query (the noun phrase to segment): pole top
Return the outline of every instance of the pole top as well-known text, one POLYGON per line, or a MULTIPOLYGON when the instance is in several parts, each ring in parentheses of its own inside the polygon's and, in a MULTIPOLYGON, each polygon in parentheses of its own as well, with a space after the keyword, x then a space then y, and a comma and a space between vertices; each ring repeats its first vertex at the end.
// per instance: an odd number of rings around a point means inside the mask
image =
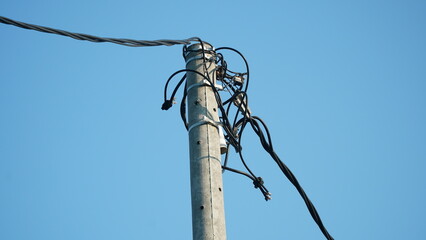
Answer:
POLYGON ((202 41, 203 42, 197 42, 189 45, 185 45, 184 48, 184 50, 189 51, 198 51, 202 50, 203 46, 205 51, 213 51, 215 50, 213 46, 210 43, 202 41))
POLYGON ((189 45, 185 45, 183 49, 183 54, 187 64, 192 61, 194 60, 203 59, 203 57, 206 61, 210 61, 215 55, 215 49, 210 43, 204 42, 198 42, 200 43, 196 43, 189 45))
POLYGON ((188 45, 184 45, 183 50, 185 58, 187 58, 188 55, 192 53, 199 53, 203 51, 206 53, 211 53, 215 52, 215 49, 210 43, 206 42, 202 41, 204 42, 199 42, 188 45))

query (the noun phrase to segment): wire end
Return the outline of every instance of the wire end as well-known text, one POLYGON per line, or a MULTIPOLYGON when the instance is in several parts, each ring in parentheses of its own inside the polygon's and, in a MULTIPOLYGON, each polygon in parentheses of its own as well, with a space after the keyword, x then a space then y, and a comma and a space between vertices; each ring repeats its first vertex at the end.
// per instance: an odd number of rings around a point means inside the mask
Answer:
POLYGON ((163 110, 167 110, 171 108, 173 104, 173 101, 171 100, 166 100, 162 105, 161 109, 163 110))
POLYGON ((265 195, 265 200, 267 201, 272 199, 271 195, 273 195, 269 192, 268 191, 265 195))

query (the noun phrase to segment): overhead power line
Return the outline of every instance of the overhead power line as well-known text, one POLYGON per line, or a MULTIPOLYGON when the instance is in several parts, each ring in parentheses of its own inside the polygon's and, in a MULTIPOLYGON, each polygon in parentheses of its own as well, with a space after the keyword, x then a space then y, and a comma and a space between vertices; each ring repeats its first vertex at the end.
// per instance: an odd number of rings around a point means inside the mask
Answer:
POLYGON ((7 24, 26 29, 39 31, 41 32, 60 35, 73 38, 78 40, 82 40, 100 43, 101 42, 108 42, 112 43, 126 46, 131 47, 144 47, 161 46, 184 45, 189 44, 193 41, 199 41, 199 38, 195 37, 190 38, 181 40, 171 40, 167 39, 157 40, 137 40, 121 38, 108 38, 95 36, 87 34, 69 32, 67 31, 26 23, 14 20, 1 16, 0 17, 0 23, 7 24))

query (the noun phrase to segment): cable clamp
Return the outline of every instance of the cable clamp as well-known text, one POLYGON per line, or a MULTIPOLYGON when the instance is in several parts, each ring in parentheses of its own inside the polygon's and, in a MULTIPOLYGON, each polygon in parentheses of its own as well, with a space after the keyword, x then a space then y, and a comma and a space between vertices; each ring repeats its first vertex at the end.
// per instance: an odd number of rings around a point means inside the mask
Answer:
POLYGON ((198 56, 194 56, 190 58, 186 59, 186 64, 187 64, 192 61, 197 60, 201 60, 203 59, 208 62, 213 61, 215 60, 213 59, 215 59, 213 55, 209 54, 207 54, 206 52, 205 57, 197 55, 198 56), (207 57, 207 55, 210 55, 210 57, 207 57))
POLYGON ((196 127, 206 124, 209 124, 215 127, 219 130, 219 126, 223 125, 222 124, 221 122, 216 122, 211 119, 210 119, 205 116, 203 116, 203 118, 199 121, 195 123, 190 126, 189 125, 188 132, 189 132, 196 127))
MULTIPOLYGON (((204 79, 203 78, 202 82, 196 83, 191 85, 187 87, 187 91, 188 91, 193 88, 195 87, 210 86, 211 86, 210 82, 208 80, 204 79)), ((224 87, 222 85, 216 84, 215 85, 215 89, 216 87, 217 91, 224 91, 224 87)))
POLYGON ((198 43, 194 43, 194 44, 187 46, 186 44, 184 47, 184 51, 187 52, 205 51, 215 51, 215 48, 210 44, 206 42, 203 42, 203 44, 198 43))
POLYGON ((223 86, 219 84, 215 84, 215 89, 216 87, 217 91, 224 91, 225 90, 223 86))
POLYGON ((203 79, 201 82, 193 84, 187 87, 187 91, 188 91, 193 88, 195 87, 210 86, 210 82, 206 79, 203 79))
POLYGON ((204 44, 196 43, 189 46, 185 45, 183 50, 184 52, 184 58, 186 58, 191 54, 195 54, 193 53, 199 54, 203 54, 204 51, 204 54, 214 54, 215 52, 215 48, 210 44, 206 42, 202 43, 204 44))

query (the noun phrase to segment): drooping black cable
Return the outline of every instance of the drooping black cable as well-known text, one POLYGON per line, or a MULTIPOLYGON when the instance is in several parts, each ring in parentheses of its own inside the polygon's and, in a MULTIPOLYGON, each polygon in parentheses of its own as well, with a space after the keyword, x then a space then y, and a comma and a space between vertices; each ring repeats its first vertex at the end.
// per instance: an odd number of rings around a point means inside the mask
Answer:
POLYGON ((82 40, 100 43, 101 42, 108 42, 121 45, 132 47, 140 47, 163 46, 169 46, 181 44, 189 44, 193 41, 199 40, 195 37, 182 40, 170 40, 166 39, 162 40, 155 40, 151 41, 147 40, 138 40, 119 38, 108 38, 95 36, 87 34, 69 32, 67 31, 42 26, 26 23, 14 20, 4 17, 0 16, 0 23, 7 24, 26 29, 39 31, 40 32, 55 34, 73 38, 78 40, 82 40))
MULTIPOLYGON (((242 112, 243 116, 236 124, 234 119, 233 129, 234 128, 241 124, 240 130, 238 135, 239 139, 239 144, 241 145, 242 134, 248 122, 254 131, 258 136, 263 147, 271 156, 278 165, 284 174, 295 187, 298 191, 305 203, 312 217, 328 240, 333 239, 324 226, 320 217, 317 211, 305 192, 299 183, 294 175, 286 165, 280 160, 278 156, 273 149, 271 136, 268 128, 264 121, 260 118, 256 116, 248 116, 247 113, 248 105, 247 96, 245 92, 243 96, 240 100, 238 107, 238 112, 242 112), (265 130, 266 134, 266 138, 258 122, 262 125, 265 130), (244 112, 242 110, 242 105, 245 105, 244 112)), ((240 152, 240 157, 243 164, 249 172, 250 174, 254 175, 252 171, 248 167, 244 160, 240 152)))
MULTIPOLYGON (((264 185, 263 179, 260 177, 256 177, 256 176, 251 170, 246 163, 242 154, 241 148, 238 152, 241 161, 249 173, 245 173, 241 171, 227 167, 227 163, 229 154, 229 145, 228 143, 224 163, 222 167, 223 171, 226 170, 244 175, 252 179, 255 188, 258 188, 264 196, 265 200, 267 201, 271 199, 271 195, 267 189, 264 185)), ((238 137, 239 141, 241 141, 241 137, 238 137)), ((241 142, 237 143, 241 146, 241 142)), ((244 129, 244 127, 241 128, 244 129)))
MULTIPOLYGON (((186 78, 187 75, 185 74, 181 80, 179 82, 177 86, 174 90, 171 98, 169 99, 167 99, 167 90, 169 82, 178 74, 184 72, 190 72, 195 73, 204 77, 205 77, 203 74, 197 71, 190 69, 182 69, 178 71, 177 71, 170 76, 166 82, 164 92, 164 102, 161 108, 163 110, 167 110, 172 106, 173 102, 173 98, 176 93, 178 89, 186 78)), ((209 84, 210 82, 212 86, 212 84, 210 81, 209 84)))
POLYGON ((267 189, 263 184, 264 184, 263 179, 260 177, 254 177, 249 174, 232 168, 224 166, 222 166, 222 169, 243 175, 249 178, 253 181, 254 187, 259 189, 262 193, 264 196, 266 201, 270 200, 271 199, 271 195, 267 189))
POLYGON ((177 71, 170 76, 166 82, 164 89, 164 102, 162 105, 161 109, 163 110, 167 110, 172 107, 174 98, 174 96, 176 93, 178 89, 186 78, 186 73, 178 83, 174 90, 170 99, 167 99, 167 91, 169 82, 178 74, 182 72, 186 72, 190 70, 184 69, 181 70, 177 71))
POLYGON ((187 90, 187 86, 185 85, 184 91, 180 106, 180 110, 181 118, 183 122, 186 129, 187 131, 188 129, 188 125, 186 115, 186 104, 187 90))
MULTIPOLYGON (((254 186, 259 189, 264 196, 265 200, 267 201, 271 199, 271 195, 264 185, 263 179, 260 177, 256 177, 256 176, 253 172, 248 166, 243 156, 243 154, 241 150, 237 152, 243 165, 255 181, 253 181, 254 186)), ((241 145, 242 134, 244 130, 247 123, 247 121, 243 121, 241 127, 239 134, 239 139, 238 137, 239 142, 238 143, 240 147, 241 145)))
POLYGON ((268 143, 270 149, 273 150, 272 140, 271 135, 267 126, 265 122, 260 118, 256 116, 252 116, 253 119, 259 121, 261 123, 267 134, 268 139, 267 143, 268 143))
POLYGON ((174 90, 173 91, 171 95, 170 99, 174 99, 177 92, 180 87, 185 80, 186 78, 186 74, 185 74, 178 83, 174 90))
POLYGON ((249 174, 235 169, 228 167, 224 165, 224 166, 221 167, 225 170, 226 170, 236 173, 243 175, 249 178, 253 181, 256 179, 249 174))
POLYGON ((170 76, 165 85, 164 92, 164 102, 161 108, 163 110, 167 110, 172 107, 173 103, 174 97, 181 85, 185 80, 186 78, 186 74, 182 77, 173 91, 171 95, 170 99, 167 99, 167 91, 168 85, 170 81, 173 77, 179 73, 187 71, 184 69, 176 72, 170 76))
POLYGON ((255 131, 259 137, 263 147, 270 155, 277 164, 281 170, 291 183, 292 183, 299 193, 304 201, 312 217, 324 235, 328 240, 333 240, 332 236, 328 232, 323 224, 321 219, 315 207, 299 183, 296 177, 291 171, 280 159, 273 149, 270 134, 268 129, 265 123, 258 117, 253 117, 250 119, 250 123, 255 131), (261 122, 264 128, 267 133, 268 141, 266 140, 262 131, 257 121, 261 122))
MULTIPOLYGON (((254 174, 251 170, 246 163, 242 154, 242 151, 239 151, 238 153, 240 157, 240 159, 246 169, 250 174, 254 176, 254 174)), ((242 123, 241 128, 239 132, 239 136, 238 141, 239 139, 239 145, 241 145, 242 133, 243 133, 247 123, 246 121, 243 121, 243 125, 242 123)))

